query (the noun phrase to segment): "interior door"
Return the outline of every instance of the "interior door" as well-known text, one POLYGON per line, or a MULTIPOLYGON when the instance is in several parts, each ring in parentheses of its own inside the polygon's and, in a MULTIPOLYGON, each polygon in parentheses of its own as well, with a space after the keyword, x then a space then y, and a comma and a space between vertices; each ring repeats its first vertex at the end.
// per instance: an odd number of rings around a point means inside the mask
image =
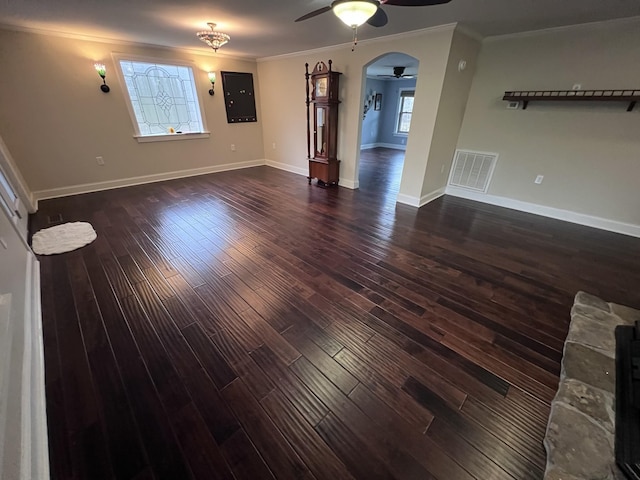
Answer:
POLYGON ((26 206, 20 199, 6 172, 5 167, 8 163, 3 154, 2 149, 0 149, 0 209, 4 210, 7 215, 18 228, 22 235, 26 238, 27 229, 28 213, 26 206))

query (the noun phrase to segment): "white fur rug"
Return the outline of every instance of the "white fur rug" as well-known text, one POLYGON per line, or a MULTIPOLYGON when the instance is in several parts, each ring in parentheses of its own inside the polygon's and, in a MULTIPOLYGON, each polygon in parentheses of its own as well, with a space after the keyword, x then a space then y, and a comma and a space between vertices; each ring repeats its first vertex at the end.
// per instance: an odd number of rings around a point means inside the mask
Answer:
POLYGON ((32 248, 35 253, 41 255, 49 255, 63 253, 75 250, 84 246, 94 241, 98 237, 90 223, 84 222, 71 222, 40 230, 32 238, 32 248))

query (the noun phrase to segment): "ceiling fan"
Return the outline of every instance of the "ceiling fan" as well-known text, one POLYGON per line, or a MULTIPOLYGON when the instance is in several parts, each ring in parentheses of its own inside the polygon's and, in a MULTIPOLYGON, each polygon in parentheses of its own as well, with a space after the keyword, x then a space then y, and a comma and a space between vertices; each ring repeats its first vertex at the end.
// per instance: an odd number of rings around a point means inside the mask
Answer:
POLYGON ((452 0, 334 0, 331 5, 323 7, 307 14, 295 20, 295 22, 303 21, 331 10, 347 25, 354 29, 366 22, 368 24, 375 27, 381 27, 387 24, 388 18, 381 6, 384 4, 392 6, 407 6, 411 7, 437 5, 450 2, 452 0))
POLYGON ((393 68, 393 74, 391 75, 376 75, 379 77, 402 78, 413 78, 416 76, 412 74, 404 74, 406 67, 402 66, 396 66, 394 67, 393 68))

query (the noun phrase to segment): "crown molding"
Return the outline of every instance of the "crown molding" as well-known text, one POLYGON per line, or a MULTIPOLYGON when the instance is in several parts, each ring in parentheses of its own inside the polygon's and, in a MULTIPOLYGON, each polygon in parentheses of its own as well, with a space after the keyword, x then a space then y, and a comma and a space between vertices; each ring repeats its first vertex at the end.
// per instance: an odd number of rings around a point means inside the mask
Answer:
MULTIPOLYGON (((418 36, 427 33, 431 33, 441 31, 453 31, 458 24, 456 23, 451 23, 411 31, 368 39, 358 40, 358 45, 366 45, 390 41, 418 36)), ((283 54, 264 57, 260 57, 256 59, 257 63, 271 61, 310 55, 314 55, 335 50, 339 48, 352 48, 353 42, 349 42, 319 48, 283 54)))
POLYGON ((220 50, 216 53, 207 48, 174 47, 126 40, 72 33, 53 30, 0 23, 0 30, 6 30, 68 39, 123 46, 148 48, 176 52, 176 51, 192 55, 216 57, 232 60, 247 61, 255 62, 257 57, 247 56, 229 55, 220 50))
POLYGON ((482 42, 485 37, 470 27, 466 25, 458 23, 456 26, 456 30, 465 35, 480 42, 482 42))

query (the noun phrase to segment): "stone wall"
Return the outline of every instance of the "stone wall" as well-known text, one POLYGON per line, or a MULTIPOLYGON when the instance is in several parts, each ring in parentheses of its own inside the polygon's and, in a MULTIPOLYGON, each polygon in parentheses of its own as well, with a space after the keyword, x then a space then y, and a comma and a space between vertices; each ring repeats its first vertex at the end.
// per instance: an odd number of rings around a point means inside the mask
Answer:
POLYGON ((621 480, 625 478, 615 465, 614 453, 615 397, 615 327, 624 324, 632 325, 636 320, 640 320, 640 311, 620 305, 609 303, 581 291, 576 295, 571 314, 571 321, 564 351, 559 388, 551 406, 551 411, 544 443, 547 454, 547 465, 544 480, 621 480))

